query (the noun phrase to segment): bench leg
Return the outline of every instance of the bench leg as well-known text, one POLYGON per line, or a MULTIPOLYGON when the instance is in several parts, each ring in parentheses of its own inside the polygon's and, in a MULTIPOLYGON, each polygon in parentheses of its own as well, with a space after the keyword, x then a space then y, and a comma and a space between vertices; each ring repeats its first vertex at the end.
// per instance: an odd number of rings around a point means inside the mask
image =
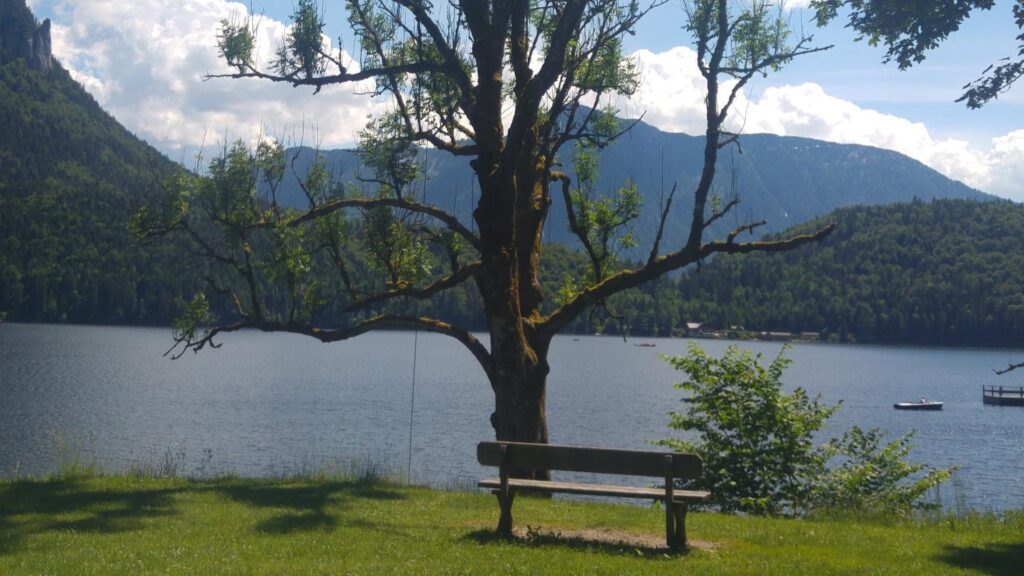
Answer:
POLYGON ((500 516, 497 528, 497 533, 504 538, 511 538, 513 525, 512 506, 514 500, 515 492, 510 490, 506 497, 499 491, 496 492, 500 508, 500 516))
POLYGON ((668 547, 673 550, 684 550, 686 547, 686 540, 685 522, 687 510, 687 505, 684 501, 679 503, 666 503, 666 543, 668 547))
POLYGON ((675 522, 674 505, 671 501, 665 500, 665 516, 666 524, 665 528, 666 532, 666 544, 668 548, 673 549, 674 547, 675 522))

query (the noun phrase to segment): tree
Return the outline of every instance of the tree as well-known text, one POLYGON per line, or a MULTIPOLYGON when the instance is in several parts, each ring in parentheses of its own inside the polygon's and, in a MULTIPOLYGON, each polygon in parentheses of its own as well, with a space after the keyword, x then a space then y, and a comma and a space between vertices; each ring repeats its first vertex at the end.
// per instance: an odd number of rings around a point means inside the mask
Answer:
MULTIPOLYGON (((822 26, 838 17, 841 9, 847 9, 848 26, 861 34, 872 45, 885 44, 887 52, 882 60, 887 63, 894 60, 902 71, 923 61, 927 51, 935 48, 952 33, 976 10, 990 10, 994 5, 996 0, 936 0, 925 2, 908 2, 904 0, 813 0, 811 4, 818 25, 822 26)), ((977 79, 964 86, 964 93, 956 102, 965 102, 969 108, 978 109, 1008 90, 1024 73, 1024 1, 1016 0, 1012 9, 1015 24, 1021 32, 1016 38, 1020 44, 1017 56, 1007 56, 988 66, 977 79)))
POLYGON ((214 345, 216 335, 248 328, 304 334, 328 343, 384 328, 423 329, 456 338, 475 356, 496 396, 491 422, 499 440, 548 441, 545 405, 549 345, 554 335, 587 310, 602 307, 610 296, 718 253, 784 250, 822 238, 832 228, 784 239, 738 242, 764 222, 746 222, 720 240, 704 242, 703 231, 738 205, 738 197, 723 198, 713 187, 718 153, 738 137, 723 128, 730 108, 749 80, 815 50, 804 37, 790 41, 788 28, 769 3, 758 0, 739 6, 726 0, 702 0, 689 4, 687 30, 693 35, 707 88, 705 166, 693 193, 693 214, 686 243, 662 252, 661 240, 673 195, 666 199, 657 236, 645 262, 627 268, 614 256, 628 237, 639 196, 632 184, 607 194, 593 189, 593 155, 626 129, 608 106, 613 96, 634 91, 640 78, 634 64, 622 55, 622 39, 659 0, 642 8, 636 0, 464 0, 435 6, 423 0, 348 0, 349 21, 363 52, 358 66, 324 42, 323 21, 313 1, 299 0, 286 40, 268 70, 254 60, 255 23, 224 21, 218 45, 232 72, 213 77, 256 78, 318 89, 334 84, 372 83, 371 94, 390 97, 391 112, 372 121, 361 135, 360 155, 371 172, 368 191, 345 190, 334 184, 321 163, 303 181, 309 207, 299 212, 279 207, 274 192, 288 164, 280 144, 261 143, 253 153, 237 145, 212 162, 207 178, 180 175, 151 206, 139 212, 134 225, 146 237, 177 233, 191 237, 200 253, 226 267, 232 276, 210 286, 234 305, 235 321, 217 321, 202 294, 176 325, 176 355, 214 345), (423 145, 469 159, 480 189, 472 226, 417 197, 418 153, 423 145), (587 276, 573 279, 549 301, 540 285, 543 226, 555 192, 565 197, 570 224, 590 262, 587 276), (489 348, 463 327, 412 312, 415 302, 471 281, 481 296, 490 342, 489 348), (571 157, 576 177, 559 168, 565 156, 571 157), (323 316, 332 303, 341 308, 341 319, 323 316))

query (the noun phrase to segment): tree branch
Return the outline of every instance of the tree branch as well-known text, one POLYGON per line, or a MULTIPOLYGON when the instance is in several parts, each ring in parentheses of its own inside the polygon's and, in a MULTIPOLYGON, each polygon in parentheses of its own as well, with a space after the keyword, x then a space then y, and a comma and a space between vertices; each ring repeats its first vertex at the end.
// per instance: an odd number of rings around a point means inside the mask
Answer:
MULTIPOLYGON (((430 216, 445 224, 449 229, 463 237, 478 251, 481 247, 479 238, 467 228, 453 215, 438 207, 406 199, 392 198, 353 198, 333 201, 309 210, 286 223, 287 226, 293 227, 343 209, 350 208, 361 208, 388 207, 402 209, 430 216)), ((271 226, 272 222, 261 222, 260 226, 271 226)))
POLYGON ((660 248, 660 244, 663 238, 665 225, 668 216, 673 202, 678 183, 674 183, 660 215, 659 224, 648 260, 648 265, 657 259, 660 248))
POLYGON ((535 324, 539 330, 552 334, 556 333, 590 306, 600 302, 617 293, 640 285, 666 273, 686 266, 716 253, 743 253, 757 251, 771 252, 788 250, 801 245, 817 241, 830 234, 834 226, 829 224, 812 233, 795 236, 784 240, 768 240, 736 244, 734 240, 737 234, 755 225, 745 225, 731 232, 726 240, 706 243, 697 250, 687 246, 678 251, 656 258, 640 268, 624 270, 583 291, 572 300, 563 305, 535 324))
POLYGON ((344 72, 333 75, 306 77, 295 74, 281 75, 262 72, 251 66, 247 66, 243 71, 217 74, 205 74, 204 80, 223 78, 237 79, 244 78, 255 78, 277 82, 288 83, 296 87, 301 86, 313 86, 318 93, 323 87, 328 85, 349 83, 389 76, 394 76, 404 74, 417 74, 429 72, 436 72, 441 73, 447 71, 444 65, 421 61, 379 68, 367 68, 354 73, 344 72))
POLYGON ((1021 363, 1013 364, 1012 363, 1002 370, 996 369, 992 370, 998 375, 1002 375, 1013 371, 1019 368, 1024 368, 1024 362, 1021 363))
POLYGON ((456 51, 444 36, 436 22, 431 17, 424 7, 430 4, 419 0, 396 0, 397 3, 405 7, 412 12, 418 23, 425 29, 444 60, 446 74, 453 79, 459 87, 465 107, 464 111, 469 112, 468 108, 472 99, 473 92, 471 79, 464 69, 456 51))
POLYGON ((361 300, 355 301, 344 308, 342 313, 350 313, 377 303, 401 297, 407 297, 419 299, 426 299, 440 292, 453 287, 465 281, 481 269, 482 265, 481 261, 475 261, 460 268, 444 278, 440 279, 429 285, 421 288, 410 286, 397 288, 369 296, 361 300))
POLYGON ((173 359, 181 358, 189 349, 196 353, 206 347, 217 348, 221 345, 213 341, 219 334, 235 332, 244 329, 254 329, 266 332, 281 332, 305 335, 327 343, 350 339, 375 330, 402 328, 420 329, 449 336, 459 341, 471 352, 490 379, 493 371, 492 358, 485 346, 469 331, 440 320, 426 317, 387 315, 379 315, 345 328, 326 330, 301 323, 250 319, 223 326, 208 328, 197 338, 193 339, 188 336, 177 338, 169 354, 181 345, 181 350, 172 356, 173 359))

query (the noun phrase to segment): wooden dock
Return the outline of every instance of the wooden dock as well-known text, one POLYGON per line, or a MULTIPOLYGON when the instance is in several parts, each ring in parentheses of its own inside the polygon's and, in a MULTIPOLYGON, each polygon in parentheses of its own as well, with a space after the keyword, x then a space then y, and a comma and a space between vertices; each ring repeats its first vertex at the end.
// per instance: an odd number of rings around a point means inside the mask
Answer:
POLYGON ((983 386, 983 404, 1009 406, 1024 406, 1024 387, 985 386, 983 386))

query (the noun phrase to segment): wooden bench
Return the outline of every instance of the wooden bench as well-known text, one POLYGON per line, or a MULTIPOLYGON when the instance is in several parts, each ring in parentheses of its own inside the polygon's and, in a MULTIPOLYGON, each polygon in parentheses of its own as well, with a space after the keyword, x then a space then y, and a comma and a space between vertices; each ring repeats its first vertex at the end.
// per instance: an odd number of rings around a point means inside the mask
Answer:
POLYGON ((685 521, 688 503, 703 501, 711 495, 707 491, 675 490, 673 479, 692 480, 701 477, 703 462, 698 455, 692 454, 509 442, 480 442, 476 450, 479 464, 499 467, 499 477, 481 480, 478 487, 490 489, 497 495, 500 507, 500 517, 497 530, 500 535, 507 537, 512 535, 513 520, 511 511, 516 489, 539 492, 580 494, 657 500, 664 503, 666 511, 666 543, 669 548, 681 549, 686 547, 685 521), (655 477, 663 478, 665 488, 651 488, 510 478, 510 471, 530 469, 655 477))

